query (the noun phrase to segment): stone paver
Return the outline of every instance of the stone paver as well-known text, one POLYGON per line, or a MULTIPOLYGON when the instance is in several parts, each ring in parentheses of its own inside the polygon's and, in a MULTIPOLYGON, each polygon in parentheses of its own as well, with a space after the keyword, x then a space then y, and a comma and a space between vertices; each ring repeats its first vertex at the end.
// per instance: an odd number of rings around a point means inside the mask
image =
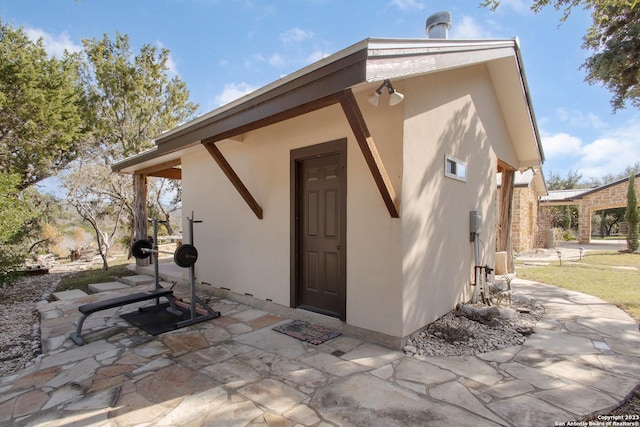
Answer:
POLYGON ((516 426, 540 426, 555 425, 556 422, 561 423, 571 420, 576 419, 576 416, 542 400, 530 395, 525 395, 505 400, 501 400, 487 405, 489 409, 497 414, 511 425, 516 426))
MULTIPOLYGON (((78 305, 122 293, 139 291, 135 287, 39 305, 44 354, 34 365, 14 375, 0 378, 0 424, 56 427, 65 425, 118 426, 154 425, 161 426, 187 425, 380 426, 509 426, 552 425, 607 411, 621 402, 640 382, 640 335, 637 324, 619 309, 592 296, 514 279, 513 292, 533 297, 546 307, 545 317, 523 345, 475 356, 414 358, 363 340, 343 335, 317 346, 272 331, 273 326, 290 320, 225 299, 214 298, 210 305, 222 313, 222 317, 153 337, 123 321, 119 316, 144 304, 112 309, 89 317, 83 330, 88 344, 78 347, 67 338, 79 318, 78 305)), ((150 278, 133 276, 135 284, 149 282, 150 278)))
POLYGON ((88 287, 89 290, 94 293, 111 291, 129 288, 131 286, 119 281, 114 281, 112 282, 108 282, 93 284, 89 284, 88 287))
POLYGON ((72 290, 57 292, 52 293, 53 298, 60 301, 73 300, 88 296, 84 291, 77 289, 72 290))
POLYGON ((149 285, 154 283, 154 279, 152 276, 144 275, 134 275, 130 276, 126 276, 119 279, 119 280, 128 285, 133 287, 143 285, 149 285))

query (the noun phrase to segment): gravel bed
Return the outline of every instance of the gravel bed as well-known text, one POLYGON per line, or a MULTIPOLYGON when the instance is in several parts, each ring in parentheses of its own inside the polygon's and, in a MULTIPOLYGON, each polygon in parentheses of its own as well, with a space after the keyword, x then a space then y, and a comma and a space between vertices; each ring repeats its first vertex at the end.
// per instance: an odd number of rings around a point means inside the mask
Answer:
POLYGON ((10 285, 0 288, 0 377, 15 373, 28 366, 41 354, 40 327, 39 311, 35 307, 39 301, 48 299, 50 294, 54 291, 62 276, 54 273, 36 276, 27 276, 10 285))
MULTIPOLYGON (((472 355, 489 352, 523 344, 529 334, 534 333, 535 323, 544 316, 544 308, 538 303, 523 296, 513 295, 511 305, 498 307, 500 311, 500 318, 496 318, 494 324, 490 326, 475 321, 463 316, 456 316, 453 310, 448 313, 408 340, 404 350, 406 354, 413 356, 455 356, 472 355)), ((474 305, 478 307, 487 307, 482 305, 474 305)))

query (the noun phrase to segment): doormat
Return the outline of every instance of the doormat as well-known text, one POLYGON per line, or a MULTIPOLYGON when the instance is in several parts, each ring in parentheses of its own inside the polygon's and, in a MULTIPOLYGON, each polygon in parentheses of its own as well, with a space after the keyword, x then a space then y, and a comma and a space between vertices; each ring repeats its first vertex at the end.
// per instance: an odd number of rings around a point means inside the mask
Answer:
POLYGON ((306 322, 296 320, 292 322, 272 328, 273 330, 312 344, 317 345, 341 335, 341 333, 318 325, 309 324, 306 322))
POLYGON ((188 309, 179 306, 177 307, 183 314, 179 316, 170 313, 165 309, 169 306, 169 302, 142 308, 133 312, 127 313, 120 316, 124 320, 154 336, 166 332, 177 329, 177 323, 190 318, 190 313, 188 309))

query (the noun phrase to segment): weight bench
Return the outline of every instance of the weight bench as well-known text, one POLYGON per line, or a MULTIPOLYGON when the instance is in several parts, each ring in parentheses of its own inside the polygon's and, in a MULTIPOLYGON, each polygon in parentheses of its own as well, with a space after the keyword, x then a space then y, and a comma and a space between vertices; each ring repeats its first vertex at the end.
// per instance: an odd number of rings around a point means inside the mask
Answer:
POLYGON ((161 288, 122 296, 82 305, 77 308, 82 315, 78 322, 76 331, 70 334, 71 340, 78 345, 84 345, 84 340, 81 335, 81 332, 84 322, 88 316, 96 312, 148 300, 164 297, 169 301, 170 306, 166 309, 172 313, 183 314, 175 305, 173 299, 173 291, 169 289, 161 288))

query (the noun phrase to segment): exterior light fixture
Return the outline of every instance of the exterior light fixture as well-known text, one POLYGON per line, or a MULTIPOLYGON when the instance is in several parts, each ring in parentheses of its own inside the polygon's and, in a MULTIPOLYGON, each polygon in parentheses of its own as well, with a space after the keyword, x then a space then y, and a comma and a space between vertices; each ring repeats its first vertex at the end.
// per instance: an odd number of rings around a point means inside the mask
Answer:
POLYGON ((379 98, 381 94, 381 90, 383 86, 384 88, 384 83, 382 86, 371 95, 369 96, 368 101, 371 104, 376 107, 378 106, 379 98))
POLYGON ((394 106, 402 102, 404 98, 404 95, 396 91, 391 84, 390 80, 386 79, 374 93, 368 98, 368 102, 377 107, 379 102, 379 98, 382 93, 383 88, 386 87, 390 96, 389 99, 389 105, 394 106))
POLYGON ((584 248, 582 247, 577 248, 579 249, 579 258, 581 261, 584 253, 584 248))
POLYGON ((561 268, 562 264, 562 252, 559 250, 557 250, 557 255, 559 260, 560 266, 561 268))

